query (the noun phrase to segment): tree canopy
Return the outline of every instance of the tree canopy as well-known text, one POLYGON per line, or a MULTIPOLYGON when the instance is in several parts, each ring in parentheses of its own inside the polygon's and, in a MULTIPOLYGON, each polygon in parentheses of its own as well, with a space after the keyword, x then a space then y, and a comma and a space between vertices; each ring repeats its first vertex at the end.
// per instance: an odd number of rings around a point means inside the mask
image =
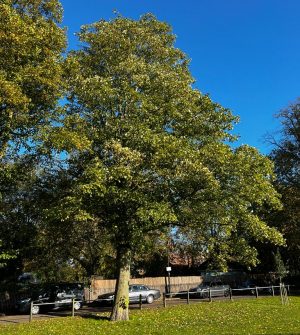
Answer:
POLYGON ((24 146, 29 136, 33 135, 37 127, 44 122, 48 112, 52 111, 61 93, 61 53, 65 46, 65 33, 57 24, 61 20, 62 14, 60 3, 56 0, 2 0, 0 6, 0 135, 0 157, 4 156, 9 145, 13 143, 13 148, 20 143, 24 146))

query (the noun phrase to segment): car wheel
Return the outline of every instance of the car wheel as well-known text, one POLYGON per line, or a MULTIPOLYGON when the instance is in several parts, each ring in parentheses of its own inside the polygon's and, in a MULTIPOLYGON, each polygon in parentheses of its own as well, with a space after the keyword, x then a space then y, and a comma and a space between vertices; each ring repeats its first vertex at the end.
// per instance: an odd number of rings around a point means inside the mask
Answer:
POLYGON ((40 310, 40 306, 36 305, 33 305, 32 308, 32 314, 35 315, 39 314, 40 310))
POLYGON ((224 292, 224 297, 228 297, 229 296, 229 292, 230 291, 226 290, 224 292))
POLYGON ((209 297, 209 293, 207 292, 203 292, 202 294, 202 298, 206 299, 207 298, 209 297))
POLYGON ((150 304, 154 302, 154 296, 152 295, 148 295, 146 299, 147 303, 150 304))
POLYGON ((79 301, 75 301, 74 304, 74 310, 78 311, 81 307, 81 303, 79 301))

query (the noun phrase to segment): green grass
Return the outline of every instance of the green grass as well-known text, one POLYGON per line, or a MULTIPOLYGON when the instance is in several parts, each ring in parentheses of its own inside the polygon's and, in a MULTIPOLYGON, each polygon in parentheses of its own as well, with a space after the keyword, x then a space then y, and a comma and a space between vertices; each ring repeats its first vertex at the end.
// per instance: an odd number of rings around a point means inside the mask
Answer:
POLYGON ((132 335, 153 334, 169 334, 173 335, 178 334, 196 334, 204 335, 211 334, 215 335, 228 334, 268 334, 272 335, 279 334, 300 334, 300 297, 290 297, 290 305, 286 306, 282 306, 278 297, 276 298, 264 298, 233 301, 222 301, 210 303, 202 303, 187 305, 180 305, 171 307, 131 312, 131 320, 128 322, 120 322, 114 323, 104 320, 98 320, 90 318, 70 317, 49 320, 45 321, 37 320, 30 323, 16 325, 0 326, 0 335, 96 335, 103 335, 128 334, 132 335))

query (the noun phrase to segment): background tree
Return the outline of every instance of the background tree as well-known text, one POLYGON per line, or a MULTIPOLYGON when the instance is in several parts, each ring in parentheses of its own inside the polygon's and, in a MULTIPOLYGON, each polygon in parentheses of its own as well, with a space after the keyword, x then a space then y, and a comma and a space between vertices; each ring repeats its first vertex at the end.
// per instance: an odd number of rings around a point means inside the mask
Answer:
POLYGON ((3 270, 2 270, 0 278, 16 277, 18 269, 22 268, 22 257, 26 257, 31 246, 35 235, 33 225, 31 211, 28 209, 32 206, 29 203, 31 198, 30 194, 30 190, 34 176, 31 163, 24 159, 20 159, 10 163, 6 162, 5 178, 2 178, 1 183, 0 221, 0 234, 2 241, 2 248, 12 252, 16 255, 7 262, 8 268, 3 270))
POLYGON ((283 209, 280 213, 274 214, 271 218, 272 224, 282 231, 287 241, 286 247, 281 250, 282 256, 291 274, 299 274, 300 262, 300 251, 299 247, 300 243, 300 99, 280 112, 277 116, 281 121, 282 129, 279 139, 273 137, 270 140, 274 147, 271 153, 271 157, 275 164, 275 170, 278 177, 275 186, 282 195, 283 209))
POLYGON ((2 245, 3 250, 19 250, 21 240, 25 245, 28 241, 23 235, 30 236, 31 228, 31 223, 25 220, 21 210, 21 202, 20 197, 24 192, 24 182, 28 188, 28 181, 25 182, 27 171, 32 171, 32 162, 26 165, 26 159, 19 163, 17 156, 34 149, 36 140, 35 136, 42 125, 48 122, 61 94, 62 82, 61 54, 65 46, 65 31, 58 26, 62 17, 62 10, 58 0, 3 0, 0 5, 0 221, 2 245))
POLYGON ((218 184, 205 198, 194 199, 188 205, 181 222, 186 221, 185 225, 178 229, 179 239, 186 239, 193 255, 197 254, 207 260, 211 268, 226 271, 228 262, 237 262, 247 267, 255 267, 259 261, 256 246, 260 242, 264 243, 268 241, 275 244, 281 240, 275 230, 266 225, 266 208, 276 210, 281 208, 277 193, 271 183, 274 178, 272 161, 259 154, 257 150, 248 146, 242 146, 234 150, 224 144, 216 144, 207 146, 209 155, 203 159, 206 166, 213 172, 218 184))
POLYGON ((8 250, 2 251, 2 242, 0 239, 0 268, 1 268, 5 266, 6 266, 8 260, 15 258, 15 251, 11 252, 7 251, 8 250))
POLYGON ((213 102, 193 87, 194 80, 189 73, 187 56, 174 46, 175 38, 169 25, 159 21, 151 15, 146 15, 137 21, 120 17, 108 22, 103 20, 82 28, 79 37, 83 45, 82 49, 70 54, 67 61, 69 90, 68 103, 61 118, 63 125, 48 130, 45 145, 69 151, 69 159, 65 166, 67 174, 76 175, 58 207, 49 213, 49 217, 75 221, 84 228, 87 222, 94 222, 106 230, 116 251, 118 267, 115 304, 110 320, 128 320, 128 287, 132 255, 138 250, 143 240, 150 232, 163 230, 167 227, 199 227, 199 235, 207 231, 209 224, 217 234, 211 241, 220 256, 231 236, 235 236, 241 253, 254 257, 253 250, 247 246, 250 238, 282 243, 282 237, 275 229, 269 228, 255 213, 262 204, 267 203, 272 207, 278 205, 277 195, 271 185, 272 173, 269 161, 261 156, 252 148, 244 147, 234 150, 223 142, 234 139, 229 133, 235 120, 230 111, 213 102), (258 168, 256 186, 252 185, 252 168, 258 168))
POLYGON ((166 267, 168 264, 168 257, 170 253, 169 243, 171 239, 171 234, 168 229, 155 230, 150 232, 144 236, 142 243, 140 243, 138 249, 133 255, 131 263, 131 275, 134 277, 147 277, 164 276, 166 273, 166 267))

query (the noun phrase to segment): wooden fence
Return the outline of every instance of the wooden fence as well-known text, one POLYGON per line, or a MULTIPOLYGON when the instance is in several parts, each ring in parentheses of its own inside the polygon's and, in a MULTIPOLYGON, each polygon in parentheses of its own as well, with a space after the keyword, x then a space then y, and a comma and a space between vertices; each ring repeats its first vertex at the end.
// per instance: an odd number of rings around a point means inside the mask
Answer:
MULTIPOLYGON (((97 299, 98 295, 115 291, 116 280, 107 280, 94 276, 91 281, 91 287, 85 291, 85 296, 86 300, 92 300, 97 299)), ((204 279, 200 276, 182 276, 174 277, 170 276, 170 286, 171 292, 178 292, 182 290, 187 290, 200 284, 204 279)), ((139 284, 148 286, 155 289, 159 289, 163 293, 167 291, 169 284, 168 277, 147 277, 143 278, 133 278, 130 280, 130 284, 139 284)))

